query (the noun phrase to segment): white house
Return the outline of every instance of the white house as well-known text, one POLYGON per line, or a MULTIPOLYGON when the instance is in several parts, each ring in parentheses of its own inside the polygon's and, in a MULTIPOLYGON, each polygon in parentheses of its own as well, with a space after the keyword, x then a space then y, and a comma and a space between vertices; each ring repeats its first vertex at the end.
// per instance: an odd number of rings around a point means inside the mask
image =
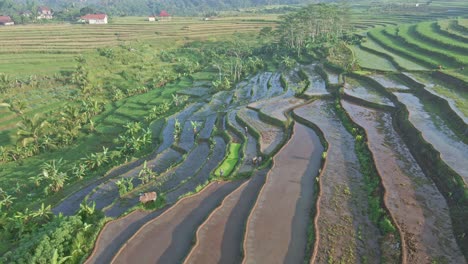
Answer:
POLYGON ((156 17, 153 15, 148 17, 148 21, 153 22, 157 21, 156 20, 156 17))
POLYGON ((107 24, 108 22, 108 16, 105 14, 90 14, 83 16, 80 18, 80 22, 84 23, 93 24, 107 24))

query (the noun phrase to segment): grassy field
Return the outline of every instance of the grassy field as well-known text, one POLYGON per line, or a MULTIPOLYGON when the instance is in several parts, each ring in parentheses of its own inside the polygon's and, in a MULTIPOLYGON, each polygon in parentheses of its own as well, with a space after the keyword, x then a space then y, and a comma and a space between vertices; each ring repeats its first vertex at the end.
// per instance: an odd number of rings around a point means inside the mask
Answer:
POLYGON ((223 36, 238 33, 258 32, 263 27, 274 26, 278 15, 265 15, 260 18, 256 16, 222 17, 207 21, 203 21, 199 18, 175 18, 169 22, 147 22, 144 17, 112 17, 111 24, 103 25, 59 24, 33 25, 25 25, 0 28, 0 37, 2 41, 0 48, 0 72, 6 73, 17 76, 25 76, 35 74, 53 74, 61 70, 69 70, 73 68, 75 63, 73 59, 77 55, 92 52, 98 48, 147 42, 158 49, 167 49, 172 47, 179 46, 188 41, 197 40, 216 40, 223 36))

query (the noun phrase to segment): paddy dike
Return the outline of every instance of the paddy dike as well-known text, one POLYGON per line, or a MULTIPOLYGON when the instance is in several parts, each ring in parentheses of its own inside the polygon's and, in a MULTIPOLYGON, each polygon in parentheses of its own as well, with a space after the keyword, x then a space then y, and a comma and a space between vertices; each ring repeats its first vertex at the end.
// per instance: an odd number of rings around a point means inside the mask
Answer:
POLYGON ((376 226, 371 222, 368 216, 369 208, 363 175, 360 172, 360 165, 355 153, 353 136, 347 131, 334 111, 332 101, 320 100, 296 109, 294 113, 299 117, 311 123, 321 131, 328 144, 328 148, 324 167, 319 177, 320 192, 317 201, 317 213, 315 219, 315 241, 311 263, 324 263, 345 261, 351 263, 361 263, 366 259, 368 263, 378 263, 381 257, 379 246, 380 233, 376 226))
POLYGON ((144 225, 128 240, 114 257, 111 263, 132 263, 136 260, 140 263, 180 263, 191 248, 192 242, 195 232, 198 227, 206 218, 222 201, 225 197, 239 186, 242 182, 214 182, 199 193, 182 199, 176 204, 159 216, 144 225))
POLYGON ((405 105, 409 113, 408 119, 421 134, 425 141, 431 144, 440 154, 441 159, 463 179, 466 187, 468 180, 468 164, 466 161, 466 157, 468 157, 468 145, 464 144, 462 140, 451 130, 447 126, 445 121, 439 116, 432 112, 428 112, 418 97, 407 93, 393 93, 403 105, 405 105))
POLYGON ((464 257, 456 242, 449 212, 449 208, 443 196, 432 181, 426 177, 409 150, 393 128, 391 114, 384 112, 370 109, 343 101, 342 105, 354 122, 365 129, 367 135, 369 148, 373 155, 375 164, 382 181, 385 191, 384 201, 389 211, 401 229, 402 238, 405 242, 408 263, 428 263, 434 261, 439 261, 447 263, 465 263, 464 257))
POLYGON ((220 207, 215 210, 199 228, 196 234, 196 243, 187 257, 184 263, 189 264, 221 263, 226 264, 233 263, 240 263, 242 260, 242 244, 244 236, 244 232, 248 217, 262 186, 269 168, 264 169, 256 172, 252 178, 243 184, 236 190, 226 197, 220 207))
POLYGON ((319 170, 323 148, 318 137, 313 130, 301 124, 295 123, 293 136, 286 145, 273 157, 273 166, 267 175, 266 181, 250 214, 247 225, 244 246, 245 257, 243 263, 302 263, 305 257, 307 241, 307 231, 310 220, 310 214, 313 207, 315 178, 319 170))

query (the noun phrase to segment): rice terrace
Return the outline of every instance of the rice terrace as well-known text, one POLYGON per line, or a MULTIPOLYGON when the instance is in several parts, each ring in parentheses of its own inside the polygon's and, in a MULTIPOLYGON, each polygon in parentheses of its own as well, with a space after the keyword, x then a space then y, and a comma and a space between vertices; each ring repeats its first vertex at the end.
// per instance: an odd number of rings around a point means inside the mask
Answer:
POLYGON ((468 8, 467 0, 383 0, 314 1, 298 0, 264 1, 151 0, 89 1, 69 0, 0 0, 0 263, 324 263, 349 263, 460 264, 468 262, 468 8))

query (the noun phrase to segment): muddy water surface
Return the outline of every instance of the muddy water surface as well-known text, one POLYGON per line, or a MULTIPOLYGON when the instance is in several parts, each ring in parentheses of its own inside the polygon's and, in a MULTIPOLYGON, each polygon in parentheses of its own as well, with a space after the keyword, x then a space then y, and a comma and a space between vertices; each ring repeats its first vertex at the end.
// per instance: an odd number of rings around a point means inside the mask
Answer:
POLYGON ((196 231, 198 227, 215 208, 219 205, 226 195, 230 193, 239 186, 240 182, 215 182, 196 195, 189 197, 178 202, 178 203, 155 219, 145 224, 121 249, 114 258, 112 263, 134 263, 137 259, 140 264, 151 263, 180 263, 189 251, 196 231))
POLYGON ((360 172, 360 166, 354 151, 354 138, 347 131, 333 111, 333 102, 320 100, 294 110, 297 115, 315 124, 323 133, 328 145, 326 162, 320 177, 320 194, 318 198, 318 211, 316 219, 316 237, 314 253, 312 257, 311 263, 337 263, 341 262, 356 263, 361 263, 364 258, 370 263, 378 263, 380 258, 379 245, 380 232, 370 220, 368 216, 369 209, 363 176, 360 172))
POLYGON ((453 234, 449 209, 444 198, 437 189, 434 183, 426 177, 406 146, 393 128, 392 119, 389 113, 369 109, 350 103, 342 102, 343 106, 355 122, 366 130, 370 149, 373 154, 376 166, 386 190, 386 197, 385 202, 389 210, 402 230, 403 238, 406 242, 407 248, 407 256, 409 263, 427 263, 433 261, 446 261, 446 263, 464 263, 464 258, 457 244, 453 234))
POLYGON ((347 83, 345 85, 344 91, 347 95, 361 99, 369 102, 386 106, 394 106, 391 100, 384 95, 379 92, 375 89, 366 85, 358 80, 347 77, 346 79, 347 83))
POLYGON ((468 145, 464 144, 448 127, 443 119, 433 113, 427 112, 422 103, 416 96, 406 93, 394 93, 398 98, 398 100, 406 106, 409 112, 409 121, 421 132, 424 139, 431 144, 440 153, 442 160, 462 177, 467 184, 468 182, 468 162, 466 162, 468 155, 468 145))
POLYGON ((327 95, 329 94, 326 88, 326 84, 324 79, 315 71, 316 64, 313 64, 305 66, 302 67, 303 71, 307 74, 309 82, 309 86, 304 93, 305 95, 310 96, 320 96, 327 95))
POLYGON ((374 80, 384 87, 389 89, 406 90, 410 90, 410 88, 399 81, 397 81, 395 77, 385 75, 377 74, 371 74, 373 75, 369 75, 368 77, 374 80))
POLYGON ((265 180, 268 169, 256 172, 252 178, 226 197, 221 206, 216 209, 200 227, 197 232, 197 242, 184 263, 198 263, 202 264, 209 263, 215 263, 232 264, 241 262, 243 236, 246 223, 251 209, 265 180))
POLYGON ((246 229, 246 236, 244 242, 244 248, 245 254, 244 263, 303 263, 307 241, 307 228, 310 221, 310 214, 313 204, 315 177, 318 173, 323 148, 318 137, 313 130, 297 122, 294 126, 294 134, 290 140, 274 158, 272 168, 268 174, 265 184, 250 215, 246 229))

